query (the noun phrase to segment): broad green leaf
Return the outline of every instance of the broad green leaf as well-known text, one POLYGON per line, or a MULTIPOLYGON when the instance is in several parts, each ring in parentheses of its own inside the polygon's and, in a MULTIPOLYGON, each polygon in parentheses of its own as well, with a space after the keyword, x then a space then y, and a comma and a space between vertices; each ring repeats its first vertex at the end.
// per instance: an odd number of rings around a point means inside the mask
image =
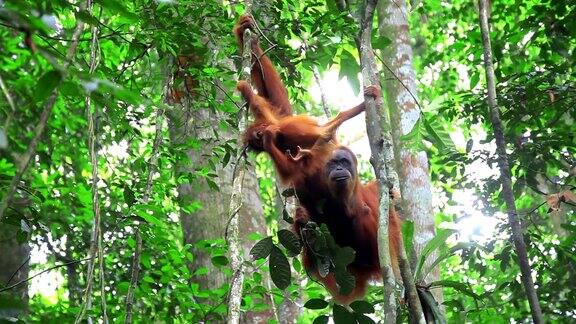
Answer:
POLYGON ((451 152, 457 152, 456 148, 449 134, 436 116, 432 116, 429 118, 421 118, 422 122, 425 127, 426 132, 425 136, 441 151, 448 150, 451 152))
POLYGON ((294 219, 289 215, 288 211, 284 208, 282 212, 283 220, 290 224, 292 224, 294 223, 294 219))
POLYGON ((414 222, 411 220, 406 220, 404 221, 403 221, 401 226, 402 236, 404 244, 404 247, 408 257, 408 259, 411 259, 413 251, 414 231, 414 222))
POLYGON ((130 189, 129 185, 126 184, 125 183, 123 192, 124 200, 129 207, 131 207, 136 201, 135 195, 131 188, 130 189))
POLYGON ((299 238, 292 232, 286 229, 282 229, 278 231, 278 238, 281 244, 289 251, 289 255, 292 256, 298 255, 300 252, 302 247, 301 246, 299 238))
POLYGON ((434 287, 438 286, 443 287, 447 287, 455 289, 458 291, 463 293, 475 299, 476 300, 481 300, 481 297, 472 291, 472 289, 467 284, 451 280, 439 280, 441 281, 437 281, 430 284, 430 287, 434 287))
POLYGON ((95 17, 85 10, 81 10, 81 11, 76 12, 76 15, 77 19, 86 23, 93 26, 99 26, 100 24, 97 18, 95 17))
POLYGON ((320 315, 314 319, 313 324, 327 324, 329 321, 329 317, 326 315, 320 315))
POLYGON ((229 261, 227 257, 223 255, 212 256, 211 260, 214 265, 218 267, 221 266, 225 266, 229 264, 229 261))
POLYGON ((431 315, 433 316, 435 324, 443 324, 447 323, 445 316, 444 317, 443 312, 440 308, 439 305, 432 294, 429 290, 423 289, 418 288, 418 294, 420 298, 421 303, 426 305, 427 307, 423 305, 423 309, 429 309, 432 313, 431 315))
POLYGON ((363 314, 358 314, 356 313, 354 314, 357 321, 357 323, 362 324, 375 324, 376 322, 369 317, 363 314))
POLYGON ((457 231, 449 229, 439 229, 436 234, 436 236, 429 241, 425 246, 422 251, 418 259, 414 278, 417 282, 423 279, 423 266, 425 262, 429 255, 439 247, 446 242, 447 238, 457 231))
POLYGON ((356 284, 356 278, 345 269, 336 269, 335 272, 335 279, 339 286, 339 293, 345 295, 346 295, 350 294, 353 290, 356 284))
POLYGON ((39 80, 35 89, 34 93, 34 97, 37 102, 41 102, 45 100, 48 96, 57 86, 60 82, 62 78, 61 73, 55 70, 52 70, 45 73, 39 80))
POLYGON ((345 269, 348 265, 354 261, 355 255, 356 252, 350 247, 342 247, 344 248, 339 248, 335 256, 335 267, 345 269))
POLYGON ((359 65, 355 57, 347 50, 342 50, 340 57, 340 70, 339 77, 341 78, 346 77, 350 83, 354 92, 356 93, 360 93, 360 82, 358 78, 358 75, 361 70, 359 65))
POLYGON ((252 248, 250 252, 250 254, 253 260, 264 258, 267 258, 270 254, 273 244, 271 235, 261 240, 255 244, 252 248))
POLYGON ((349 324, 356 323, 356 320, 353 313, 349 312, 347 309, 340 305, 336 304, 335 303, 333 310, 333 315, 334 323, 337 324, 349 324))
POLYGON ((282 290, 286 289, 290 285, 291 279, 291 271, 289 263, 287 258, 279 247, 273 244, 269 260, 269 265, 270 275, 272 280, 277 287, 282 290))
POLYGON ((366 301, 362 300, 358 300, 351 303, 350 306, 354 311, 356 313, 367 314, 376 312, 372 304, 366 301))
POLYGON ((318 298, 314 298, 309 300, 304 304, 304 307, 308 309, 312 309, 316 310, 319 309, 323 309, 325 308, 330 304, 323 299, 318 298))

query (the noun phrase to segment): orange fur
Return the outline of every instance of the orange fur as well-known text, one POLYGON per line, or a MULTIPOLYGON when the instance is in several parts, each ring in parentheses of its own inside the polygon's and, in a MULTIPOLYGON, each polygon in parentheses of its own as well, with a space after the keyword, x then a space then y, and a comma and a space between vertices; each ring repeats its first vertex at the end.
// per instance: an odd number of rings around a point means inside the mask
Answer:
MULTIPOLYGON (((244 135, 245 143, 256 152, 266 151, 271 157, 282 182, 291 185, 297 192, 301 205, 297 210, 295 229, 299 235, 299 227, 310 219, 318 223, 327 223, 333 237, 338 244, 344 242, 356 250, 356 260, 347 268, 356 278, 356 287, 352 293, 346 296, 340 295, 333 273, 322 279, 314 268, 308 251, 303 252, 304 265, 319 281, 323 282, 337 302, 346 304, 363 296, 369 280, 381 278, 377 246, 378 208, 378 191, 375 182, 362 186, 356 173, 351 182, 347 184, 345 197, 335 197, 331 192, 330 184, 325 173, 327 163, 337 149, 348 149, 339 146, 335 137, 338 127, 345 121, 361 113, 365 108, 364 102, 339 114, 327 123, 320 125, 316 119, 306 115, 294 115, 285 87, 270 60, 261 49, 255 37, 252 43, 252 55, 251 80, 257 91, 256 94, 245 80, 238 81, 237 88, 249 105, 254 121, 248 127, 244 135), (330 206, 328 215, 317 214, 318 205, 323 201, 330 206)), ((398 274, 397 258, 398 239, 400 234, 398 217, 392 207, 389 216, 389 224, 390 250, 394 272, 398 274)), ((234 29, 237 40, 242 48, 244 31, 255 26, 254 20, 249 16, 242 16, 234 29)), ((380 89, 376 86, 369 86, 364 91, 365 96, 376 98, 380 97, 380 89)), ((354 169, 358 166, 354 156, 354 169)))
MULTIPOLYGON (((378 254, 377 233, 379 218, 379 199, 378 186, 375 180, 363 186, 356 173, 346 187, 346 192, 335 195, 330 187, 330 181, 326 178, 328 173, 322 173, 321 179, 315 178, 316 187, 308 188, 308 192, 313 191, 317 193, 310 199, 304 194, 300 200, 301 206, 297 209, 294 226, 295 232, 300 236, 300 228, 310 220, 319 224, 326 223, 336 243, 342 246, 350 246, 357 252, 354 262, 349 265, 348 270, 356 277, 356 285, 353 291, 347 295, 341 295, 338 291, 338 287, 332 274, 322 278, 318 273, 314 259, 305 248, 303 255, 303 264, 306 270, 316 279, 322 283, 338 303, 347 304, 364 296, 367 288, 367 283, 371 280, 381 280, 381 271, 378 254), (318 195, 326 199, 323 212, 318 212, 318 195)), ((389 224, 388 232, 389 236, 389 248, 392 268, 396 278, 400 279, 398 260, 400 229, 400 221, 393 205, 391 204, 388 216, 389 224)), ((358 167, 354 156, 353 168, 358 167)), ((341 145, 338 150, 349 150, 341 145)))

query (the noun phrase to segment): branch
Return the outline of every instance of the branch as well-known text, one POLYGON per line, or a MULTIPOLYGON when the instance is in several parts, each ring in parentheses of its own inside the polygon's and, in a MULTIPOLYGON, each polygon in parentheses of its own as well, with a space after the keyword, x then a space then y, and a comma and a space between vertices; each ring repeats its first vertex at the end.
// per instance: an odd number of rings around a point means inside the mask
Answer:
POLYGON ((45 273, 55 269, 73 264, 83 262, 89 260, 91 260, 91 258, 84 258, 86 259, 76 260, 60 264, 44 270, 32 276, 18 282, 10 286, 3 288, 0 289, 0 293, 6 291, 10 290, 39 276, 45 273))
POLYGON ((498 155, 498 162, 501 176, 502 194, 507 206, 508 219, 512 234, 512 238, 514 242, 521 272, 521 277, 526 293, 531 310, 534 323, 543 323, 544 319, 532 278, 532 271, 528 259, 526 245, 524 241, 521 226, 517 216, 518 215, 512 188, 511 173, 507 153, 502 122, 500 118, 500 112, 497 104, 496 85, 496 81, 492 59, 492 51, 489 32, 488 17, 488 5, 487 0, 479 0, 479 20, 484 50, 484 63, 486 75, 488 96, 487 101, 490 110, 490 114, 496 143, 496 151, 498 155))
MULTIPOLYGON (((229 245, 230 253, 232 275, 228 299, 228 310, 227 323, 232 324, 236 324, 240 321, 243 284, 244 280, 243 259, 243 254, 242 247, 239 240, 239 211, 242 207, 243 187, 244 178, 246 170, 245 166, 246 160, 239 157, 243 154, 244 148, 238 148, 238 154, 239 158, 234 168, 232 191, 228 213, 229 222, 227 226, 226 234, 226 240, 229 245)), ((242 54, 241 79, 249 80, 252 63, 252 58, 251 41, 252 35, 250 29, 244 30, 243 41, 244 41, 242 54)), ((242 143, 242 136, 246 128, 247 118, 247 110, 239 111, 238 143, 242 143)), ((251 0, 246 0, 246 14, 250 14, 251 8, 251 0)))
MULTIPOLYGON (((125 303, 126 309, 125 323, 132 323, 133 303, 135 287, 136 289, 140 268, 140 257, 143 245, 139 225, 137 225, 135 231, 135 236, 136 246, 132 262, 132 269, 130 283, 127 294, 125 303)), ((163 109, 157 111, 156 120, 156 128, 155 137, 152 150, 147 179, 142 200, 145 205, 148 201, 150 196, 153 177, 156 171, 159 156, 158 152, 162 141, 163 109)))
MULTIPOLYGON (((106 296, 104 274, 102 243, 101 212, 100 214, 98 183, 99 179, 98 172, 98 153, 95 148, 97 140, 95 130, 95 116, 98 107, 94 106, 94 113, 92 110, 90 93, 85 96, 85 106, 88 122, 88 147, 92 170, 91 176, 92 184, 92 208, 94 216, 90 249, 90 260, 87 266, 86 285, 83 302, 74 323, 79 323, 83 318, 87 310, 92 309, 92 292, 95 261, 97 255, 99 262, 100 290, 103 323, 107 324, 108 320, 106 308, 106 296)), ((97 51, 98 45, 97 40, 98 28, 93 26, 91 33, 92 33, 92 40, 90 50, 90 63, 89 72, 92 76, 97 66, 97 51)), ((89 0, 88 11, 91 10, 92 5, 89 0)), ((91 322, 90 316, 88 321, 91 322)))
POLYGON ((0 74, 0 87, 2 90, 11 109, 11 110, 7 115, 7 117, 4 126, 5 132, 7 132, 11 122, 11 120, 13 116, 17 110, 14 102, 2 78, 0 74))

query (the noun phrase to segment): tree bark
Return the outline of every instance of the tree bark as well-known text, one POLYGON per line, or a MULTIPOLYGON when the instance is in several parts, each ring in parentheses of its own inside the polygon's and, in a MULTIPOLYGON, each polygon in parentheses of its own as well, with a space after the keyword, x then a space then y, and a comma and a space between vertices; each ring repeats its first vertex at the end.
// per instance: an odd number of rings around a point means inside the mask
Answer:
MULTIPOLYGON (((378 247, 380 265, 383 281, 384 303, 384 322, 389 323, 397 321, 395 292, 395 282, 391 265, 389 241, 389 218, 384 216, 389 215, 390 208, 392 208, 388 193, 390 189, 398 190, 398 178, 394 168, 391 136, 389 132, 389 120, 387 112, 383 108, 382 98, 375 100, 371 98, 366 98, 366 125, 371 151, 370 161, 375 171, 379 184, 380 199, 379 206, 378 247)), ((363 82, 364 86, 373 85, 379 85, 379 78, 371 42, 373 20, 376 1, 367 0, 364 4, 364 10, 360 18, 360 33, 358 43, 361 63, 363 82)), ((410 300, 410 305, 414 306, 415 317, 421 316, 422 311, 413 283, 408 285, 408 292, 414 290, 415 300, 410 300)))
MULTIPOLYGON (((9 224, 3 223, 0 229, 0 284, 2 287, 17 283, 29 277, 29 263, 30 249, 27 243, 21 244, 17 242, 16 235, 18 228, 9 224)), ((14 318, 19 318, 26 314, 28 310, 28 283, 23 283, 6 292, 0 293, 0 300, 6 301, 6 306, 0 308, 0 323, 3 319, 14 318)))
MULTIPOLYGON (((414 221, 415 229, 413 262, 429 240, 433 238, 435 233, 431 186, 429 176, 428 160, 425 152, 419 152, 405 146, 400 140, 401 136, 410 133, 420 117, 421 112, 417 99, 415 72, 412 65, 413 55, 411 46, 406 1, 380 1, 378 7, 380 36, 389 38, 392 42, 383 52, 382 62, 386 70, 393 74, 392 81, 385 83, 384 88, 387 100, 387 105, 391 108, 392 130, 397 167, 400 172, 400 184, 402 195, 402 209, 401 215, 406 219, 414 221)), ((439 271, 437 267, 428 276, 427 281, 435 281, 439 279, 439 271)), ((433 253, 426 261, 425 266, 429 266, 437 258, 437 253, 433 253)), ((443 298, 441 289, 433 292, 439 304, 443 298)))
POLYGON ((532 271, 528 260, 527 249, 523 237, 521 226, 517 216, 517 210, 513 193, 510 168, 507 154, 502 122, 501 122, 499 109, 497 104, 496 85, 496 81, 492 59, 492 51, 489 32, 488 15, 488 5, 486 0, 479 0, 479 18, 484 50, 484 62, 486 74, 488 96, 487 101, 490 111, 490 115, 496 143, 496 151, 498 155, 498 163, 500 171, 500 178, 502 186, 502 195, 506 203, 509 223, 511 230, 511 235, 515 246, 521 272, 521 277, 526 293, 531 310, 534 323, 543 323, 544 321, 537 294, 532 277, 532 271))

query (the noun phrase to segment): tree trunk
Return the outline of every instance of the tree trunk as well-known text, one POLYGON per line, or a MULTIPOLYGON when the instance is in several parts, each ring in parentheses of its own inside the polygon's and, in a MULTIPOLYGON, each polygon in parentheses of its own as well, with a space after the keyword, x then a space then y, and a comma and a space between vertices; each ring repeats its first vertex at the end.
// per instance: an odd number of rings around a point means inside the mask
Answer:
MULTIPOLYGON (((432 207, 432 197, 427 155, 422 151, 418 152, 403 145, 400 141, 401 136, 410 133, 420 117, 421 111, 417 99, 415 73, 412 63, 413 56, 410 39, 406 1, 380 1, 377 8, 379 21, 379 34, 393 41, 383 52, 383 62, 393 81, 386 82, 383 89, 386 95, 387 103, 391 110, 392 130, 395 152, 395 157, 400 176, 400 181, 402 196, 402 206, 401 215, 406 219, 413 220, 415 225, 414 250, 414 257, 418 255, 426 244, 435 235, 434 218, 432 207)), ((439 270, 437 266, 428 276, 426 282, 439 280, 439 270)), ((437 258, 437 253, 432 253, 426 261, 425 266, 429 266, 437 258)), ((433 292, 438 302, 442 302, 442 292, 440 288, 433 292)))
MULTIPOLYGON (((17 242, 16 235, 18 228, 9 224, 3 223, 0 229, 0 287, 8 286, 16 283, 29 277, 29 261, 30 249, 28 243, 20 244, 17 242)), ((19 318, 26 314, 28 310, 28 284, 24 283, 4 292, 0 293, 0 323, 3 319, 14 318, 19 318)))
MULTIPOLYGON (((178 190, 180 205, 185 206, 198 203, 202 206, 200 210, 189 213, 182 210, 180 215, 183 234, 185 244, 194 244, 203 239, 214 239, 224 237, 232 187, 233 160, 225 167, 215 162, 216 168, 213 172, 218 175, 214 180, 218 186, 218 191, 211 189, 204 178, 195 178, 193 182, 180 184, 178 190)), ((211 158, 216 142, 214 132, 218 130, 218 124, 223 116, 211 110, 195 108, 193 100, 184 99, 180 104, 175 105, 168 116, 169 129, 172 145, 181 145, 193 139, 199 140, 202 144, 199 149, 189 149, 186 153, 187 159, 181 159, 177 166, 177 175, 192 173, 201 166, 208 166, 207 160, 211 158)), ((254 231, 266 236, 266 228, 263 216, 263 209, 259 196, 259 188, 253 166, 247 166, 243 186, 243 203, 239 213, 240 221, 240 232, 241 244, 245 253, 245 260, 249 259, 248 253, 255 242, 247 240, 246 235, 254 231)), ((212 289, 220 287, 228 280, 221 271, 213 266, 210 255, 198 250, 194 250, 195 261, 187 265, 192 272, 201 267, 208 268, 208 274, 196 281, 202 289, 212 289)), ((271 311, 261 313, 250 313, 245 316, 245 321, 254 323, 264 321, 271 317, 271 311)), ((227 140, 233 138, 234 134, 218 132, 221 140, 227 140)))

